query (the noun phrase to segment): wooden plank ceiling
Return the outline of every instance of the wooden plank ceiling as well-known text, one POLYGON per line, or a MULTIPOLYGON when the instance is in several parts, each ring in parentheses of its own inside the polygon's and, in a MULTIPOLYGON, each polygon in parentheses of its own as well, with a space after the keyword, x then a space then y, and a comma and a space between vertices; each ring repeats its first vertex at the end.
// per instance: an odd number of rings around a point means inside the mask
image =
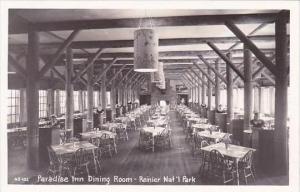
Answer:
MULTIPOLYGON (((133 66, 133 32, 140 27, 153 27, 159 36, 159 59, 163 62, 166 77, 170 79, 180 79, 181 75, 189 68, 197 72, 200 70, 192 64, 197 62, 202 69, 208 68, 200 57, 213 67, 218 58, 220 62, 220 74, 224 76, 225 64, 207 43, 211 42, 224 53, 232 51, 232 62, 242 73, 243 65, 243 45, 233 33, 223 24, 227 21, 232 21, 243 33, 247 35, 264 54, 272 60, 275 50, 275 34, 274 21, 279 10, 116 10, 112 9, 100 10, 62 10, 46 9, 42 10, 18 9, 10 9, 9 14, 9 54, 24 68, 28 40, 27 31, 29 27, 33 27, 40 32, 40 46, 41 60, 40 67, 52 60, 57 50, 74 30, 80 30, 75 38, 70 44, 74 53, 74 67, 77 73, 84 69, 88 59, 94 56, 98 50, 98 57, 95 57, 95 78, 101 72, 103 63, 109 64, 113 59, 117 59, 109 70, 111 72, 113 68, 119 69, 125 64, 119 78, 128 72, 133 66)), ((55 67, 55 76, 61 79, 60 74, 64 74, 65 68, 65 53, 58 58, 55 67)), ((259 82, 265 76, 268 82, 274 76, 265 68, 264 73, 256 74, 259 82)), ((14 62, 9 62, 9 71, 17 71, 14 62)), ((254 62, 255 70, 262 66, 259 62, 254 62)), ((48 71, 45 76, 50 76, 48 71)), ((254 55, 253 60, 257 61, 254 55)))

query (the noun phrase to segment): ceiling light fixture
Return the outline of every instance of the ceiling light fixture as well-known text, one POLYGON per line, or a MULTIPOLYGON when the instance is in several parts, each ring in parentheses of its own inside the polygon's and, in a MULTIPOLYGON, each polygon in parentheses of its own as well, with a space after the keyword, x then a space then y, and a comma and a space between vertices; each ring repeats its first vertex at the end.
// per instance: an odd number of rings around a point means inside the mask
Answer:
POLYGON ((149 17, 150 27, 151 28, 141 28, 141 19, 139 29, 134 32, 134 71, 139 72, 156 72, 158 69, 158 38, 153 28, 151 23, 151 19, 149 17))

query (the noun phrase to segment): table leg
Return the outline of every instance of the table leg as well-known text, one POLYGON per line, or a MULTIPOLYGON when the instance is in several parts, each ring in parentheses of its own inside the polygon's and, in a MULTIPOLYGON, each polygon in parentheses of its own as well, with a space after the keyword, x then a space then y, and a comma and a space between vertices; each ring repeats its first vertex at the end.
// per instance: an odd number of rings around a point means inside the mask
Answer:
POLYGON ((98 175, 98 169, 96 157, 95 153, 95 149, 92 150, 94 162, 96 175, 97 173, 98 175))
POLYGON ((236 159, 236 169, 237 181, 237 185, 239 185, 239 174, 238 163, 238 159, 236 159))
POLYGON ((115 137, 114 140, 114 148, 116 155, 117 153, 117 148, 115 140, 115 137))
POLYGON ((153 146, 152 150, 154 153, 154 144, 155 146, 154 139, 154 135, 152 138, 152 146, 153 146))

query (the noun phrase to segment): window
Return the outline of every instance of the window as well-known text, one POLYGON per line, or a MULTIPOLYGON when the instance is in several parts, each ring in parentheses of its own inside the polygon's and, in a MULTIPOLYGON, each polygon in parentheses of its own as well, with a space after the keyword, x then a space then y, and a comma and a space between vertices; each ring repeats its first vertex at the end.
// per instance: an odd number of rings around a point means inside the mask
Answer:
POLYGON ((20 91, 18 90, 8 90, 8 112, 7 116, 8 124, 15 124, 20 122, 20 91))
POLYGON ((74 91, 73 93, 74 107, 74 111, 79 111, 79 91, 74 91))
POLYGON ((59 94, 60 99, 59 97, 60 107, 60 113, 63 114, 64 114, 66 110, 66 105, 65 107, 66 103, 66 95, 65 91, 61 91, 60 89, 59 94))
POLYGON ((39 90, 39 118, 42 118, 47 117, 47 91, 45 90, 39 90))

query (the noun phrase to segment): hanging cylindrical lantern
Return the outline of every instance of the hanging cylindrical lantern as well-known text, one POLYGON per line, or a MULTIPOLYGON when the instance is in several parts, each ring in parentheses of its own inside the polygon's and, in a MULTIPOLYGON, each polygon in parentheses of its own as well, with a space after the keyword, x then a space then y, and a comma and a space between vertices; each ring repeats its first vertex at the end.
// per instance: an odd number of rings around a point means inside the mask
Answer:
POLYGON ((158 64, 158 71, 151 73, 151 82, 154 83, 158 83, 162 81, 163 77, 163 72, 164 74, 163 68, 163 64, 164 63, 160 62, 158 64))
POLYGON ((139 29, 134 32, 134 71, 139 72, 156 72, 158 69, 158 38, 155 33, 156 32, 152 29, 139 29))

